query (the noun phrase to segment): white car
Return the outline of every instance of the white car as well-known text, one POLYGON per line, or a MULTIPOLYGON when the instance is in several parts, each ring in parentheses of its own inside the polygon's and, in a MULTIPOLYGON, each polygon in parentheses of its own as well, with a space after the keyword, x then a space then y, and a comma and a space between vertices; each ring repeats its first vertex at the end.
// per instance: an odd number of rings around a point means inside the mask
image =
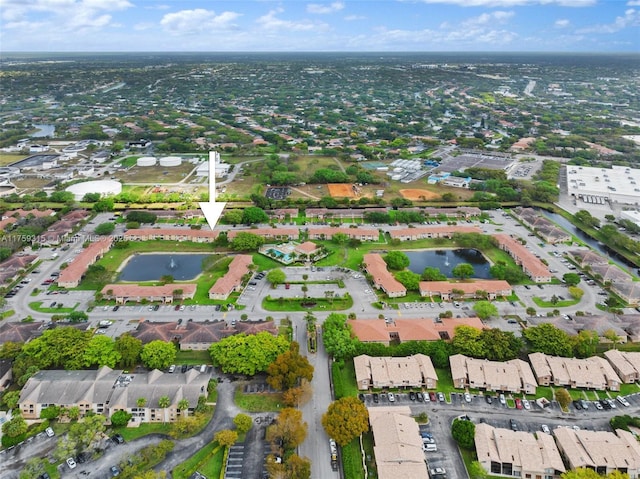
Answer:
POLYGON ((49 437, 53 437, 55 436, 55 432, 54 431, 51 427, 47 427, 45 430, 46 435, 49 437))
POLYGON ((66 462, 69 468, 72 469, 76 468, 77 465, 75 460, 73 460, 75 459, 71 457, 67 459, 66 462))
POLYGON ((395 397, 393 393, 388 393, 388 398, 389 402, 395 402, 395 397))
POLYGON ((466 392, 464 394, 464 398, 467 403, 471 403, 472 399, 470 393, 466 392))
POLYGON ((527 399, 523 399, 522 402, 522 404, 525 410, 530 410, 531 406, 529 401, 527 399))

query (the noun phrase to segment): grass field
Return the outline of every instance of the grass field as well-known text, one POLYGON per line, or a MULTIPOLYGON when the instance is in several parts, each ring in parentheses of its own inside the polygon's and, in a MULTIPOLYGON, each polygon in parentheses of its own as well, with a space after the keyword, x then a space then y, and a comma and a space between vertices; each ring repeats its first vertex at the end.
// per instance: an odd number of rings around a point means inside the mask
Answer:
POLYGON ((257 393, 245 394, 242 390, 242 385, 239 385, 236 389, 234 399, 237 406, 249 412, 264 412, 277 411, 284 407, 281 394, 277 393, 257 393))
POLYGON ((193 164, 184 161, 181 165, 172 167, 158 166, 142 167, 134 166, 130 169, 126 171, 119 171, 115 173, 116 177, 126 183, 137 183, 152 184, 174 183, 183 180, 194 168, 193 164))
MULTIPOLYGON (((57 314, 61 314, 73 312, 80 303, 75 303, 74 307, 42 307, 42 301, 37 301, 29 303, 29 307, 35 311, 43 313, 57 314)), ((57 306, 64 303, 57 303, 57 306)))
POLYGON ((220 446, 215 442, 211 442, 200 449, 191 457, 172 470, 172 477, 176 479, 185 479, 191 476, 196 471, 208 478, 219 478, 222 471, 225 448, 220 446))
POLYGON ((21 153, 0 153, 0 166, 5 166, 10 164, 21 160, 29 156, 21 153))

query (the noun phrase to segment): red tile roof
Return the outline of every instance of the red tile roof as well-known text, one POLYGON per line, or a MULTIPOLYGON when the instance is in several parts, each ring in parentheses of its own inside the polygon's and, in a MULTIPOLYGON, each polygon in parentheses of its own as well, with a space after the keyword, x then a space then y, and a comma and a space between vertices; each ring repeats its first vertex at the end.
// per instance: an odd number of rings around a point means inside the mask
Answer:
POLYGON ((376 319, 360 319, 348 321, 356 337, 363 342, 380 342, 387 343, 392 339, 392 335, 397 336, 400 342, 416 340, 434 341, 441 339, 450 339, 454 337, 456 327, 462 325, 482 329, 487 328, 478 317, 470 318, 442 318, 441 323, 429 318, 398 318, 388 322, 376 319))
POLYGON ((505 234, 495 234, 494 237, 502 248, 508 251, 517 263, 521 265, 527 274, 533 278, 542 278, 551 277, 548 267, 543 263, 521 243, 510 236, 505 234))
POLYGON ((66 284, 69 287, 76 287, 89 266, 93 264, 105 253, 109 250, 113 241, 113 236, 108 236, 92 243, 77 255, 71 263, 64 269, 62 269, 58 278, 58 285, 65 287, 66 284))
POLYGON ((217 280, 209 290, 209 295, 228 296, 236 288, 241 284, 242 277, 249 272, 249 267, 252 263, 252 256, 248 255, 236 255, 229 265, 228 272, 223 276, 217 280))
POLYGON ((420 292, 430 292, 451 294, 453 289, 457 289, 462 291, 466 294, 473 294, 477 291, 481 290, 490 293, 500 293, 506 291, 512 291, 512 287, 507 281, 501 280, 476 280, 472 281, 462 282, 440 281, 420 281, 419 286, 420 292))
POLYGON ((389 295, 395 293, 406 293, 406 287, 396 280, 388 270, 385 262, 380 254, 374 253, 369 253, 364 255, 363 262, 366 270, 373 278, 374 283, 385 291, 389 295))

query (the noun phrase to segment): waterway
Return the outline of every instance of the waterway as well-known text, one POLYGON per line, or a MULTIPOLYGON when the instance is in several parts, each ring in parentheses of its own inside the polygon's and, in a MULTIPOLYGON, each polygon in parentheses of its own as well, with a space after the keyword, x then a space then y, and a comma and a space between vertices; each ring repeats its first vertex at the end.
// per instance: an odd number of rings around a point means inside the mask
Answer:
POLYGON ((409 258, 410 262, 409 269, 413 272, 421 275, 426 267, 434 267, 439 269, 439 271, 449 278, 453 277, 452 271, 454 267, 461 263, 468 263, 472 265, 474 269, 474 278, 479 278, 486 279, 491 278, 490 271, 490 264, 480 251, 473 249, 457 249, 443 250, 440 249, 436 250, 403 251, 409 258))
POLYGON ((47 124, 34 124, 33 127, 39 130, 30 135, 30 137, 35 138, 44 138, 49 137, 53 138, 55 133, 55 125, 47 124))
POLYGON ((561 215, 542 209, 535 208, 538 212, 564 229, 577 237, 595 251, 611 260, 624 270, 635 276, 636 267, 620 256, 605 245, 599 242, 582 231, 561 215))

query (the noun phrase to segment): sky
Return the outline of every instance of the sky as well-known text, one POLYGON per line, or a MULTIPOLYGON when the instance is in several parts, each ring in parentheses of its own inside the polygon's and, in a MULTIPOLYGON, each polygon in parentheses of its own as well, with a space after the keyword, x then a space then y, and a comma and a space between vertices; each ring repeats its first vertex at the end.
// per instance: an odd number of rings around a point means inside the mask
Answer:
POLYGON ((143 51, 166 52, 193 51, 214 52, 344 52, 438 52, 442 51, 587 52, 640 52, 640 0, 345 0, 327 1, 281 0, 0 0, 0 52, 130 52, 143 51))

